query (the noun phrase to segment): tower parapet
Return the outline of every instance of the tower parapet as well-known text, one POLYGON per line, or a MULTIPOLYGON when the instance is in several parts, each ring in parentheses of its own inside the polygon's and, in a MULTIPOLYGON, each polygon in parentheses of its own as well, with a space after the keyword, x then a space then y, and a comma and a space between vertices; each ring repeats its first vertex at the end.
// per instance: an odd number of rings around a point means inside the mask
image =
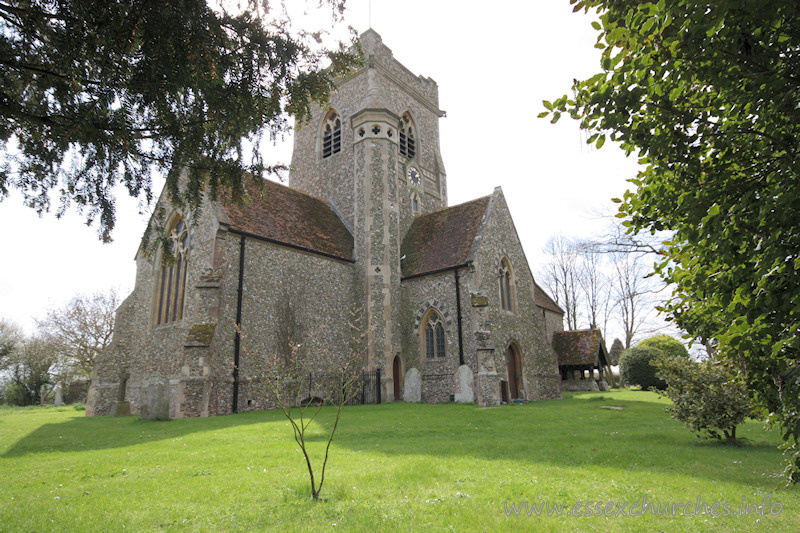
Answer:
POLYGON ((381 138, 393 143, 391 153, 398 189, 398 212, 402 231, 407 230, 416 215, 447 207, 447 193, 446 174, 440 151, 438 119, 446 115, 438 106, 438 84, 429 77, 415 75, 394 58, 392 51, 384 45, 379 34, 371 29, 361 35, 360 41, 365 61, 360 68, 337 82, 337 89, 327 106, 314 109, 309 122, 296 128, 289 186, 330 201, 350 227, 354 227, 363 213, 358 213, 355 178, 360 161, 356 160, 354 148, 358 141, 381 138), (339 144, 334 143, 334 124, 329 120, 333 115, 340 121, 339 144), (379 131, 368 120, 376 113, 384 113, 379 131))

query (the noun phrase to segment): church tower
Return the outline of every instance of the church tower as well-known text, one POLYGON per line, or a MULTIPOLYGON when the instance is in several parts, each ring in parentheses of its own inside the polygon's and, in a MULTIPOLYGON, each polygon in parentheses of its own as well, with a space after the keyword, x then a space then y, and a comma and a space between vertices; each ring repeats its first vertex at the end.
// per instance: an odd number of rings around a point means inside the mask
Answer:
MULTIPOLYGON (((196 218, 173 207, 166 190, 159 199, 152 222, 174 237, 174 265, 137 253, 136 285, 117 311, 113 340, 95 364, 86 415, 104 415, 121 403, 136 412, 149 403, 153 388, 164 389, 171 417, 204 416, 277 407, 257 379, 263 373, 263 355, 292 355, 294 341, 317 335, 305 348, 310 377, 328 369, 337 356, 349 355, 354 325, 367 336, 364 362, 371 382, 380 376, 380 396, 365 388, 363 401, 458 402, 496 405, 503 401, 561 397, 558 356, 549 342, 546 327, 560 332, 563 311, 536 285, 502 191, 448 208, 446 175, 440 154, 438 89, 434 80, 413 74, 397 61, 374 30, 362 34, 363 67, 339 81, 330 102, 296 132, 289 187, 267 180, 264 195, 244 204, 222 197, 208 203, 196 218), (361 314, 353 325, 353 312, 361 314)), ((327 385, 309 383, 306 399, 325 398, 327 385)), ((586 353, 589 368, 598 368, 597 344, 586 353)), ((564 354, 565 361, 576 361, 571 349, 564 354)))
POLYGON ((377 33, 370 29, 360 37, 365 62, 359 70, 340 80, 328 107, 315 109, 310 122, 296 129, 289 186, 330 202, 353 233, 356 263, 354 283, 363 303, 369 334, 368 366, 389 368, 393 359, 401 350, 399 323, 401 264, 400 244, 416 216, 447 207, 446 175, 440 151, 438 119, 445 115, 438 105, 438 86, 431 78, 414 75, 394 58, 377 33))

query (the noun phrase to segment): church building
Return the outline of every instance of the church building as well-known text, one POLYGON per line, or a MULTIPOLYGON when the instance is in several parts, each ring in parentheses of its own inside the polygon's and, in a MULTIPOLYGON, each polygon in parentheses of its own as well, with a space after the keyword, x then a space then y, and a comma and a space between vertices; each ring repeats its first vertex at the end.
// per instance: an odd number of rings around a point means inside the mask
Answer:
POLYGON ((143 381, 155 375, 167 380, 171 417, 208 416, 266 408, 245 376, 254 356, 284 349, 289 331, 320 332, 326 351, 347 350, 354 309, 367 333, 363 357, 365 369, 379 372, 383 401, 468 402, 489 406, 516 399, 535 400, 562 396, 558 357, 551 344, 554 333, 563 330, 561 308, 535 283, 502 191, 499 187, 482 198, 449 207, 447 175, 440 151, 438 86, 432 79, 415 75, 398 62, 373 29, 363 33, 364 66, 339 81, 327 107, 316 109, 309 123, 296 131, 288 186, 267 180, 262 188, 250 187, 251 202, 208 201, 194 221, 174 209, 163 194, 156 208, 172 241, 174 261, 169 263, 137 253, 136 287, 118 308, 113 342, 96 363, 87 406, 87 416, 108 414, 126 378, 123 395, 137 413, 143 381), (249 346, 242 351, 236 323, 249 346))

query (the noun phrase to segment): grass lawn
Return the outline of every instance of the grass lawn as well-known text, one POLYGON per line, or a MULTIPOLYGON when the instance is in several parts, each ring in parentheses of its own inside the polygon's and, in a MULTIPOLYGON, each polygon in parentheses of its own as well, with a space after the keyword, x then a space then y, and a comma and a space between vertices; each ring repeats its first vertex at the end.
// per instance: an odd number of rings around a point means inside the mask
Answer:
MULTIPOLYGON (((738 434, 750 442, 741 448, 697 439, 664 412, 665 401, 650 392, 617 391, 609 393, 572 393, 564 399, 486 409, 468 405, 391 404, 347 407, 334 443, 322 502, 310 501, 306 470, 287 423, 279 412, 252 413, 203 419, 142 422, 137 417, 88 419, 74 407, 0 409, 0 531, 138 531, 158 529, 200 531, 271 530, 444 531, 573 530, 626 531, 800 531, 800 490, 783 488, 778 435, 755 421, 740 427, 738 434), (666 505, 692 503, 692 507, 674 508, 678 516, 637 515, 643 500, 664 512, 666 505), (562 516, 537 516, 533 504, 564 504, 562 516), (715 513, 683 517, 684 510, 693 513, 698 498, 715 513), (767 508, 740 515, 741 505, 761 505, 766 500, 767 508), (506 513, 526 501, 532 513, 506 513), (580 513, 593 516, 568 516, 574 505, 581 503, 580 513)), ((314 445, 320 449, 335 412, 327 408, 321 413, 314 445)))

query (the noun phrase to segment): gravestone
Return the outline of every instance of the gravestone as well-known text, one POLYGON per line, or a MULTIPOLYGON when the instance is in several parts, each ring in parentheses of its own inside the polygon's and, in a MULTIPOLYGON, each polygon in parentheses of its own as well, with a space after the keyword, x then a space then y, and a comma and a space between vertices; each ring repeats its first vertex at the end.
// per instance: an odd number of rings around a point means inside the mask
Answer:
POLYGON ((117 401, 113 404, 108 416, 118 417, 125 416, 130 416, 130 403, 125 400, 126 391, 129 374, 124 368, 120 373, 119 378, 119 385, 117 399, 117 401))
POLYGON ((455 377, 456 381, 455 386, 455 390, 454 401, 458 403, 474 403, 474 376, 472 370, 469 365, 462 365, 458 367, 455 377))
POLYGON ((421 376, 419 370, 416 368, 411 368, 406 372, 404 384, 404 402, 421 402, 421 376))
POLYGON ((473 388, 476 404, 488 406, 500 405, 501 401, 501 394, 500 377, 497 372, 494 357, 495 347, 489 331, 480 330, 475 332, 475 337, 477 349, 477 355, 478 371, 474 379, 473 388))
POLYGON ((140 388, 140 416, 141 420, 170 420, 169 397, 169 382, 168 378, 160 376, 149 376, 142 380, 140 388))
POLYGON ((57 382, 54 388, 54 403, 55 407, 59 407, 63 406, 62 386, 61 382, 57 382))

